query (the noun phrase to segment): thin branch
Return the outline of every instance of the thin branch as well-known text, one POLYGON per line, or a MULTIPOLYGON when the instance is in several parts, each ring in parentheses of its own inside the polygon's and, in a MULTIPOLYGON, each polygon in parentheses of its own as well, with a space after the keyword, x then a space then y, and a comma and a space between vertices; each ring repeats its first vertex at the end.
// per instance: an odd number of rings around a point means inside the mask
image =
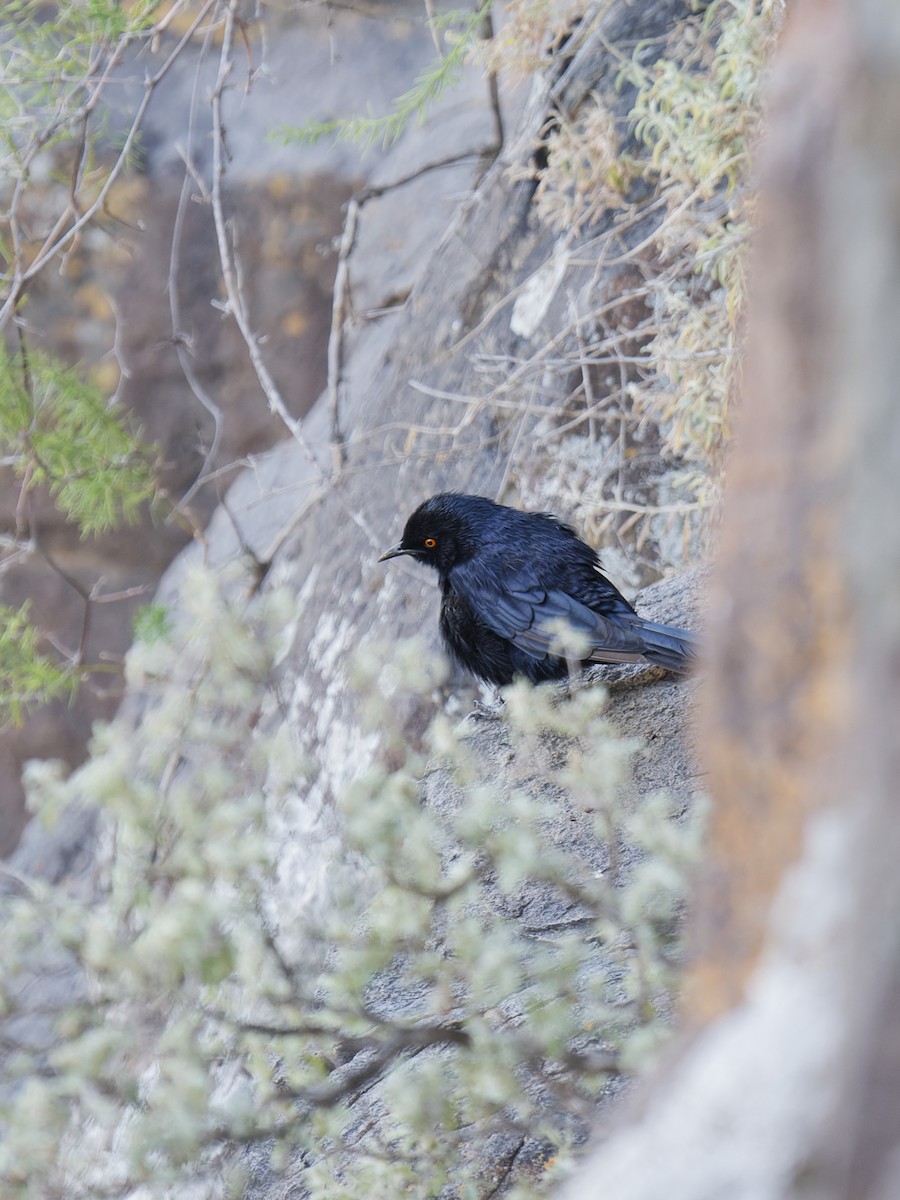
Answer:
MULTIPOLYGON (((492 65, 487 72, 487 79, 490 108, 494 132, 495 157, 501 153, 504 143, 504 127, 499 89, 499 79, 497 70, 492 65)), ((494 36, 493 16, 491 7, 485 7, 479 32, 481 37, 486 43, 491 41, 494 36)))
POLYGON ((225 6, 222 39, 217 78, 211 96, 213 123, 213 172, 211 199, 219 256, 227 298, 226 310, 235 321, 245 343, 254 370, 272 413, 277 414, 303 452, 318 477, 323 478, 324 472, 302 430, 301 421, 290 413, 263 357, 258 337, 251 327, 239 281, 237 267, 229 236, 229 223, 224 210, 223 187, 228 154, 225 142, 223 98, 233 66, 232 59, 238 0, 229 0, 225 6))
POLYGON ((448 167, 483 155, 486 151, 467 151, 427 163, 386 183, 369 185, 360 190, 349 202, 339 250, 333 297, 327 359, 327 393, 330 418, 333 467, 338 474, 346 464, 346 450, 340 420, 343 385, 344 337, 352 306, 349 265, 352 252, 355 247, 361 210, 366 203, 416 180, 430 172, 448 167))
MULTIPOLYGON (((188 117, 186 149, 184 153, 185 171, 173 225, 167 286, 174 345, 179 364, 193 395, 209 414, 213 422, 213 435, 202 464, 193 483, 180 498, 179 509, 188 506, 201 487, 218 455, 223 429, 223 416, 221 408, 203 386, 194 369, 188 338, 183 334, 179 292, 180 258, 186 212, 192 183, 199 178, 191 162, 201 75, 199 67, 195 72, 188 117)), ((210 30, 205 39, 199 55, 201 65, 207 54, 211 34, 210 30)))
MULTIPOLYGON (((33 279, 59 254, 66 249, 99 212, 104 211, 110 193, 130 158, 148 108, 157 88, 177 61, 182 51, 217 0, 207 1, 159 69, 145 81, 143 97, 138 105, 121 148, 96 197, 79 215, 68 205, 32 259, 28 268, 23 268, 21 254, 17 254, 14 272, 8 295, 0 310, 0 329, 4 326, 15 311, 26 285, 33 279)), ((132 38, 125 37, 120 40, 107 63, 104 75, 97 83, 83 111, 89 114, 99 102, 105 80, 119 64, 132 38)), ((19 201, 26 172, 17 181, 11 208, 14 213, 19 201)), ((41 139, 36 139, 35 150, 43 144, 41 139)), ((13 236, 14 247, 18 244, 15 230, 13 236)))

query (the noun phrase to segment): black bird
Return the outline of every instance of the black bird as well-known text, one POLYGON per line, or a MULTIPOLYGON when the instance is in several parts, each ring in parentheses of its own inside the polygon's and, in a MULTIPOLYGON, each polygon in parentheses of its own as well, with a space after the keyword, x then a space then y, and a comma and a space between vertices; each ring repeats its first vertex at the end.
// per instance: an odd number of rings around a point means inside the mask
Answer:
POLYGON ((447 648, 458 663, 494 687, 504 686, 521 674, 534 683, 565 678, 569 670, 567 659, 556 652, 561 625, 570 627, 590 648, 581 664, 646 662, 679 672, 689 670, 696 645, 696 636, 685 630, 644 620, 602 572, 596 553, 576 535, 573 529, 550 514, 521 512, 477 496, 443 492, 425 501, 408 519, 401 542, 384 553, 379 562, 405 554, 438 570, 442 589, 440 628, 447 648))

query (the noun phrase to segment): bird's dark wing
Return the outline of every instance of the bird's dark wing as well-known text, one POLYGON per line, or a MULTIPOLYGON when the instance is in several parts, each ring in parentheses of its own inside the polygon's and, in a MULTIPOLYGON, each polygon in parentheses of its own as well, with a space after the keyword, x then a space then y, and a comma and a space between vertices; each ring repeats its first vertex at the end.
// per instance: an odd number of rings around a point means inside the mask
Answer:
POLYGON ((542 659, 551 654, 558 655, 560 636, 565 626, 586 639, 588 649, 583 656, 606 662, 632 662, 641 659, 643 641, 639 634, 626 623, 598 614, 564 591, 544 585, 536 579, 530 564, 523 564, 514 570, 494 571, 457 569, 452 572, 451 585, 472 607, 481 621, 500 636, 508 640, 530 658, 542 659))

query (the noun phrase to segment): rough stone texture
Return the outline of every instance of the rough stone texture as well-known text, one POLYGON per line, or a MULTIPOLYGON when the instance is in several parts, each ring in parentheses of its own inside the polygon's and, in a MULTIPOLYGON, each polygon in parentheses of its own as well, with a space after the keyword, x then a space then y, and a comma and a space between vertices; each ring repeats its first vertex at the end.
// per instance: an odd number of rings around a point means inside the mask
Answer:
MULTIPOLYGON (((642 798, 665 790, 676 812, 688 809, 701 785, 692 749, 692 709, 699 678, 679 679, 667 673, 632 667, 594 668, 587 679, 610 689, 606 715, 614 729, 624 737, 636 737, 643 743, 633 759, 631 778, 623 787, 622 804, 638 806, 642 798)), ((593 872, 609 870, 608 848, 597 841, 593 814, 560 789, 553 777, 569 745, 556 734, 543 735, 537 755, 524 755, 511 743, 506 725, 492 712, 475 711, 460 724, 459 732, 474 756, 479 778, 498 787, 501 799, 523 788, 536 799, 550 801, 555 812, 542 829, 547 841, 579 859, 593 872)), ((539 1178, 552 1147, 516 1133, 497 1134, 474 1150, 484 1182, 484 1195, 501 1195, 515 1184, 539 1178)), ((703 599, 705 573, 696 571, 647 588, 638 598, 639 610, 652 619, 696 626, 703 599)), ((488 902, 533 931, 558 929, 561 922, 573 919, 572 906, 554 890, 532 882, 525 885, 513 904, 501 892, 488 890, 488 902)), ((306 1194, 303 1181, 305 1163, 297 1162, 276 1178, 266 1168, 268 1152, 265 1148, 248 1151, 244 1158, 253 1181, 245 1200, 297 1200, 306 1194)), ((407 1020, 418 1012, 416 995, 410 996, 390 977, 374 982, 367 995, 368 1003, 386 1019, 407 1020)), ((455 811, 462 799, 454 774, 437 760, 424 779, 422 803, 441 814, 455 811)), ((381 1098, 377 1083, 353 1105, 353 1116, 364 1126, 379 1119, 381 1098)), ((609 1106, 624 1092, 624 1081, 615 1078, 598 1098, 598 1111, 609 1106)), ((634 847, 619 846, 617 857, 618 878, 624 879, 635 859, 634 847)), ((458 1194, 450 1185, 441 1195, 449 1200, 458 1194)), ((345 1166, 339 1157, 334 1166, 339 1173, 345 1166)), ((352 1161, 345 1165, 352 1179, 352 1161)))
MULTIPOLYGON (((139 167, 112 190, 109 206, 121 223, 92 230, 66 258, 64 270, 38 278, 28 308, 31 342, 83 367, 104 393, 115 394, 145 439, 160 448, 164 485, 175 500, 188 494, 196 528, 201 529, 240 468, 286 435, 262 396, 237 327, 214 303, 222 297, 212 212, 193 185, 182 199, 183 159, 195 73, 201 83, 191 147, 192 167, 208 189, 211 145, 207 96, 214 80, 215 56, 202 61, 197 46, 181 58, 147 113, 139 167), (221 436, 215 448, 213 415, 189 385, 182 364, 192 372, 198 392, 219 409, 221 436), (201 470, 214 477, 204 488, 192 488, 201 470), (173 279, 178 311, 174 318, 168 286, 173 279), (183 227, 174 248, 181 199, 183 227)), ((284 146, 268 136, 280 124, 390 107, 391 100, 434 55, 417 8, 400 4, 386 20, 313 8, 292 17, 269 14, 268 76, 225 106, 229 152, 226 204, 234 225, 251 321, 264 340, 267 364, 292 415, 304 416, 325 385, 332 288, 343 204, 364 181, 388 182, 379 148, 364 159, 353 145, 284 146)), ((0 525, 13 530, 23 517, 39 552, 4 568, 0 601, 17 607, 29 599, 33 622, 69 654, 80 644, 85 617, 84 593, 126 594, 112 603, 92 603, 85 661, 105 660, 104 672, 88 678, 73 704, 53 703, 32 714, 20 729, 0 731, 0 857, 13 850, 25 820, 20 770, 27 759, 55 757, 74 765, 83 759, 94 720, 110 718, 122 698, 121 677, 106 670, 129 648, 135 610, 150 599, 163 571, 191 537, 183 522, 144 517, 138 527, 82 541, 44 492, 31 493, 24 511, 19 505, 19 483, 0 467, 0 525)), ((371 203, 360 229, 362 267, 352 280, 354 305, 360 314, 404 298, 421 267, 424 248, 434 242, 478 169, 478 155, 371 203)), ((438 107, 428 133, 415 129, 390 168, 394 177, 433 159, 482 149, 490 133, 484 84, 473 69, 438 107)), ((126 111, 131 92, 125 87, 116 93, 126 111)))
MULTIPOLYGON (((616 55, 609 47, 662 37, 685 6, 675 0, 614 5, 603 26, 583 40, 574 39, 570 56, 560 58, 555 75, 534 88, 516 136, 448 221, 443 178, 432 171, 401 189, 405 206, 391 214, 402 229, 404 213, 429 207, 436 214, 435 249, 427 260, 421 247, 394 264, 386 293, 379 293, 379 275, 359 264, 360 291, 373 309, 412 288, 404 308, 348 328, 339 421, 349 443, 345 467, 336 477, 332 472, 332 413, 323 399, 303 421, 303 444, 291 440, 258 457, 233 484, 203 538, 182 553, 164 577, 156 598, 176 611, 188 567, 200 558, 215 567, 248 550, 265 569, 262 587, 290 584, 298 598, 281 672, 285 719, 323 766, 316 787, 285 814, 276 904, 282 924, 291 929, 312 888, 328 903, 330 796, 357 773, 374 748, 362 734, 342 667, 357 644, 367 636, 401 638, 425 628, 437 639, 437 597, 429 577, 402 564, 387 572, 374 560, 395 537, 408 511, 427 494, 449 487, 516 499, 509 472, 514 452, 535 435, 536 417, 482 407, 466 413, 455 401, 415 389, 415 381, 438 393, 477 397, 481 391, 480 369, 485 356, 527 355, 550 338, 569 312, 570 293, 592 286, 598 269, 593 261, 567 266, 565 287, 545 288, 541 304, 527 315, 512 302, 517 289, 559 261, 559 237, 536 220, 532 210, 533 180, 511 181, 510 167, 527 168, 536 138, 553 110, 575 111, 590 92, 615 78, 616 55)), ((610 718, 625 732, 642 737, 647 747, 635 763, 635 796, 666 786, 686 805, 697 780, 684 733, 693 684, 665 677, 635 681, 631 670, 600 672, 612 680, 610 718)), ((691 626, 699 583, 695 578, 667 583, 638 602, 650 616, 691 626)), ((35 828, 13 862, 55 875, 73 850, 35 828)), ((488 769, 517 771, 495 722, 477 721, 472 732, 488 769)), ((572 808, 560 807, 559 838, 580 838, 585 854, 603 855, 572 808)), ((379 169, 405 176, 407 162, 402 144, 379 169)), ((414 742, 430 704, 407 713, 408 738, 414 742)), ((529 1164, 529 1153, 498 1146, 498 1162, 529 1164)), ((286 1184, 261 1182, 255 1195, 298 1195, 286 1184)), ((566 395, 566 380, 547 380, 546 404, 566 395)), ((399 190, 377 202, 385 214, 398 202, 399 190)), ((139 722, 140 706, 126 701, 126 713, 139 722)), ((361 245, 367 236, 368 207, 362 213, 361 245)), ((458 171, 448 177, 454 190, 462 185, 458 171)), ((78 836, 74 824, 59 837, 78 836)), ((486 1162, 485 1171, 508 1170, 486 1162)))
MULTIPOLYGON (((627 44, 665 32, 683 5, 673 2, 616 6, 601 29, 591 34, 532 95, 515 137, 478 187, 460 207, 420 275, 403 310, 347 332, 346 367, 339 420, 348 437, 348 462, 339 477, 331 476, 330 412, 321 402, 304 422, 305 447, 289 442, 259 460, 229 490, 227 506, 215 514, 204 546, 191 546, 162 582, 160 600, 175 604, 185 564, 201 556, 216 564, 247 548, 270 569, 272 583, 290 581, 298 594, 298 610, 285 667, 286 688, 295 680, 293 719, 324 762, 334 767, 327 786, 338 786, 354 769, 354 703, 338 668, 362 636, 405 636, 424 627, 435 631, 433 582, 404 564, 387 571, 374 560, 394 540, 408 512, 426 495, 447 488, 515 499, 505 487, 512 450, 535 436, 537 417, 476 407, 463 422, 461 406, 415 388, 417 383, 439 393, 477 397, 481 392, 480 359, 489 355, 527 355, 567 319, 570 294, 590 285, 597 269, 592 261, 569 267, 565 286, 549 293, 526 337, 514 317, 515 290, 555 260, 559 239, 532 214, 533 181, 511 182, 511 167, 527 167, 536 140, 553 106, 576 109, 592 87, 611 77, 614 60, 607 44, 627 44)), ((544 403, 566 396, 567 380, 550 379, 544 403)), ((410 204, 431 177, 409 184, 410 204)))
POLYGON ((900 88, 900 9, 889 0, 800 0, 791 7, 769 103, 771 123, 760 166, 760 221, 751 281, 743 409, 726 491, 720 553, 711 585, 709 671, 702 699, 701 741, 714 799, 707 863, 708 884, 698 896, 697 955, 686 982, 685 1017, 695 1026, 678 1059, 648 1087, 644 1105, 591 1155, 564 1200, 614 1196, 622 1200, 883 1200, 900 1195, 898 947, 900 943, 900 825, 897 820, 900 690, 900 427, 896 382, 900 371, 900 176, 895 115, 900 88))
MULTIPOLYGON (((621 735, 639 738, 643 745, 635 756, 624 802, 639 805, 641 798, 665 789, 677 810, 687 809, 701 784, 692 751, 692 714, 694 695, 700 679, 679 679, 661 672, 632 667, 598 667, 587 678, 610 689, 606 716, 621 735)), ((547 840, 572 852, 595 869, 608 868, 607 849, 596 840, 592 816, 548 781, 540 762, 525 760, 510 744, 504 724, 496 718, 475 713, 466 718, 460 728, 485 776, 507 793, 526 785, 535 797, 552 797, 556 813, 546 827, 547 840)), ((90 896, 95 885, 93 872, 96 819, 93 813, 70 808, 50 831, 32 822, 8 864, 14 875, 0 874, 0 890, 15 894, 18 876, 62 884, 82 896, 90 896)), ((278 909, 286 923, 297 896, 320 877, 309 857, 323 854, 321 891, 338 864, 327 856, 329 822, 316 821, 314 799, 308 795, 306 822, 294 824, 294 837, 307 839, 305 857, 298 847, 286 848, 282 868, 284 897, 278 909)), ((487 1195, 496 1184, 503 1191, 516 1182, 539 1178, 548 1148, 530 1139, 511 1134, 497 1135, 477 1151, 487 1195)), ((697 627, 706 577, 697 571, 648 588, 637 597, 638 610, 652 619, 697 627)), ((49 964, 41 960, 20 982, 35 1006, 51 1010, 79 993, 82 983, 76 964, 70 959, 49 964)), ((244 1158, 250 1175, 245 1200, 296 1200, 304 1195, 302 1162, 277 1177, 270 1174, 266 1148, 248 1151, 244 1158)), ((518 917, 531 929, 550 927, 566 916, 556 895, 536 885, 529 888, 518 917)), ((424 802, 440 811, 459 803, 458 786, 448 771, 437 762, 424 782, 424 802)), ((19 1043, 42 1047, 53 1034, 48 1017, 19 1017, 3 1031, 19 1043)), ((387 1017, 407 1018, 407 998, 387 981, 383 991, 373 990, 369 1000, 387 1017)), ((613 1081, 600 1098, 600 1105, 609 1105, 622 1093, 622 1081, 613 1081)), ((362 1098, 360 1119, 377 1110, 378 1089, 362 1098)), ((544 748, 550 762, 554 759, 556 738, 548 735, 544 748)), ((620 850, 618 867, 626 873, 633 858, 620 850)), ((140 707, 132 705, 125 712, 140 720, 140 707)))

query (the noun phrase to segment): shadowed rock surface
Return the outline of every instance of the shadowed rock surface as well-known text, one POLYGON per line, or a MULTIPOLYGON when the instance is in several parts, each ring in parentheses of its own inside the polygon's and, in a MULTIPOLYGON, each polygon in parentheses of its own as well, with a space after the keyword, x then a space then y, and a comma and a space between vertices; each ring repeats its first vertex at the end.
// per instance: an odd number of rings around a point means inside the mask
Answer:
MULTIPOLYGON (((215 567, 249 551, 261 566, 261 587, 289 585, 297 599, 281 669, 282 719, 321 766, 315 793, 295 800, 297 811, 285 813, 276 910, 285 927, 298 919, 297 879, 314 879, 327 908, 332 851, 330 799, 363 768, 374 748, 362 731, 343 667, 365 637, 402 638, 425 629, 437 643, 437 593, 423 572, 399 569, 387 574, 375 560, 422 497, 447 488, 484 493, 514 503, 520 474, 540 477, 538 448, 541 415, 474 404, 463 410, 453 397, 479 397, 484 361, 526 355, 549 340, 569 316, 571 294, 594 287, 599 269, 591 258, 567 267, 565 287, 543 289, 539 304, 526 314, 514 303, 519 290, 558 262, 560 236, 541 222, 533 210, 534 180, 526 177, 536 138, 556 108, 575 113, 593 90, 613 80, 617 59, 610 45, 629 47, 641 39, 661 39, 685 4, 664 0, 639 6, 616 4, 602 26, 573 45, 529 100, 515 136, 471 193, 449 213, 447 192, 475 184, 478 163, 452 173, 430 172, 402 188, 405 205, 431 207, 436 215, 431 254, 421 245, 393 266, 388 294, 378 294, 379 271, 369 274, 365 256, 367 208, 363 211, 358 267, 368 305, 390 304, 410 290, 404 306, 346 329, 338 412, 324 395, 303 422, 302 435, 258 456, 229 489, 200 543, 183 552, 165 575, 156 600, 179 611, 179 594, 190 565, 201 559, 215 567), (334 472, 334 429, 345 438, 346 463, 334 472)), ((609 718, 618 730, 643 740, 631 783, 634 800, 665 787, 681 809, 688 805, 698 782, 687 731, 694 681, 636 678, 632 669, 598 671, 610 684, 609 718)), ((30 827, 13 859, 15 869, 57 879, 78 870, 89 886, 92 827, 90 815, 71 814, 52 834, 30 827)), ((637 598, 638 609, 654 619, 695 628, 700 581, 695 574, 657 585, 637 598)), ((468 734, 487 775, 512 788, 531 770, 512 753, 500 722, 474 720, 468 734)), ((540 1170, 540 1147, 497 1142, 482 1165, 487 1190, 540 1170)), ((604 856, 585 813, 562 799, 552 836, 598 864, 604 856)), ((262 1173, 250 1195, 272 1199, 302 1196, 302 1183, 288 1176, 276 1182, 262 1173)), ((454 804, 453 783, 437 769, 427 781, 427 802, 437 807, 454 804)), ((434 706, 421 701, 404 715, 409 741, 414 744, 434 706)), ((526 919, 537 926, 559 915, 536 894, 526 907, 526 919)), ((571 389, 563 377, 546 380, 543 406, 563 402, 571 389)), ((403 142, 379 168, 389 178, 407 174, 403 142)), ((402 230, 403 216, 393 193, 372 202, 402 230)), ((139 723, 141 704, 126 698, 123 717, 139 723)), ((582 242, 610 231, 604 220, 582 242)), ((627 236, 638 242, 649 230, 637 226, 627 236)), ((625 93, 615 103, 625 112, 630 100, 625 93)))
MULTIPOLYGON (((404 299, 428 252, 479 171, 478 154, 491 135, 486 88, 475 68, 436 107, 427 133, 415 127, 389 169, 378 147, 365 157, 350 143, 287 146, 269 136, 278 126, 364 111, 368 104, 387 112, 393 98, 432 58, 435 50, 415 6, 400 3, 378 18, 310 7, 291 15, 270 11, 268 70, 238 102, 228 95, 225 116, 229 155, 225 200, 254 331, 265 341, 266 362, 292 416, 304 417, 324 388, 337 243, 347 199, 364 183, 386 182, 438 158, 464 156, 458 164, 372 202, 360 227, 361 260, 352 275, 353 303, 359 316, 404 299)), ((206 96, 214 84, 216 62, 195 46, 181 57, 148 111, 138 166, 111 190, 109 219, 66 256, 65 269, 38 278, 28 304, 31 345, 78 364, 105 396, 114 393, 143 439, 159 448, 165 488, 174 501, 186 496, 196 531, 202 528, 240 469, 287 435, 283 423, 266 404, 235 322, 223 312, 218 250, 208 196, 212 144, 206 96), (195 75, 203 100, 190 115, 195 75), (186 147, 190 148, 193 177, 184 185, 186 147)), ((151 600, 162 573, 192 536, 184 521, 143 515, 139 527, 83 539, 40 488, 19 504, 20 481, 0 467, 0 525, 32 539, 38 552, 3 568, 0 602, 17 607, 30 600, 32 622, 71 654, 82 640, 88 593, 117 600, 91 603, 84 660, 105 659, 103 672, 88 678, 73 703, 55 702, 32 713, 20 728, 0 731, 0 857, 12 851, 26 819, 20 771, 29 758, 60 758, 72 766, 83 760, 94 720, 111 718, 122 698, 121 675, 110 669, 130 646, 136 609, 151 600)), ((123 111, 110 114, 112 138, 142 87, 117 89, 123 111)), ((130 70, 143 79, 140 62, 130 70)))

